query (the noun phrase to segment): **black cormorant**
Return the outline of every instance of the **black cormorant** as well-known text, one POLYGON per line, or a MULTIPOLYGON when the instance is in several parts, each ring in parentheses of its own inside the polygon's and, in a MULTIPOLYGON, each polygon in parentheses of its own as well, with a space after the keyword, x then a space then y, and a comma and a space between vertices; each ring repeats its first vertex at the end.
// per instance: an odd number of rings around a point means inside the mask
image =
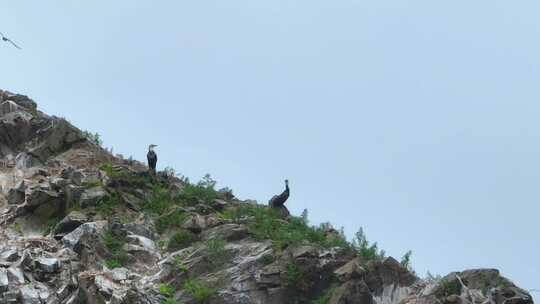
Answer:
POLYGON ((279 195, 275 195, 269 202, 269 206, 274 207, 279 207, 283 206, 289 197, 290 193, 289 185, 288 180, 285 180, 286 189, 280 194, 279 195))
POLYGON ((156 145, 151 144, 150 146, 149 144, 149 150, 147 154, 148 166, 150 170, 150 174, 153 175, 157 174, 156 173, 157 155, 154 151, 154 148, 158 146, 156 145))

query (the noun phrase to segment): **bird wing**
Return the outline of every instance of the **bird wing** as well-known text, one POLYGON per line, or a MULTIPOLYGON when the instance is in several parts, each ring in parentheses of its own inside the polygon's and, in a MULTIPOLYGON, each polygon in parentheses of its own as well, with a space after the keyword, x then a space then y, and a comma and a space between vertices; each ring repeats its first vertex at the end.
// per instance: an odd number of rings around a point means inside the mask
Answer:
POLYGON ((12 45, 18 49, 21 49, 21 47, 20 47, 11 40, 9 39, 6 40, 12 44, 12 45))

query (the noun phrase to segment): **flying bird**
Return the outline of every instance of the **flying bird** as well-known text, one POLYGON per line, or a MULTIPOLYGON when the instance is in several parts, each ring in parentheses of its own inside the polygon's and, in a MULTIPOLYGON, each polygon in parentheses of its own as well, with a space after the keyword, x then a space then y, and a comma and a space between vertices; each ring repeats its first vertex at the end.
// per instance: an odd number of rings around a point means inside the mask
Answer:
POLYGON ((18 49, 21 49, 21 47, 20 47, 10 39, 6 37, 3 33, 0 32, 0 36, 1 36, 3 42, 8 42, 12 44, 12 45, 18 49))
POLYGON ((147 154, 148 165, 150 170, 150 174, 153 175, 157 174, 156 173, 157 155, 154 150, 155 147, 157 147, 157 145, 152 144, 150 145, 149 146, 149 150, 147 154))
POLYGON ((283 206, 288 199, 290 194, 289 184, 289 180, 285 180, 285 184, 286 188, 285 189, 282 193, 271 198, 271 199, 269 202, 269 206, 274 207, 279 207, 283 206))

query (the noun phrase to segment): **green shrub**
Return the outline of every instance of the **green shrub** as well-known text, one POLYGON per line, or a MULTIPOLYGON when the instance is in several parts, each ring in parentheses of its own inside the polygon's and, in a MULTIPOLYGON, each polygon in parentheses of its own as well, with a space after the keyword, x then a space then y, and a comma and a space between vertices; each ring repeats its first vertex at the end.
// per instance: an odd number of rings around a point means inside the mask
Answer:
POLYGON ((139 175, 134 172, 130 171, 127 169, 119 167, 114 167, 111 163, 100 166, 100 170, 104 171, 106 174, 113 182, 121 180, 124 184, 128 184, 134 187, 141 188, 147 187, 147 185, 151 182, 151 178, 139 175))
POLYGON ((159 293, 164 296, 167 297, 173 297, 176 292, 176 289, 170 285, 168 284, 160 284, 159 287, 159 293))
POLYGON ((155 185, 152 190, 152 194, 150 196, 145 202, 143 209, 148 212, 155 215, 160 215, 166 213, 169 209, 174 204, 174 200, 170 192, 164 187, 157 185, 155 185))
POLYGON ((411 261, 412 251, 408 250, 410 251, 406 252, 404 256, 402 257, 401 262, 400 262, 403 267, 410 271, 412 271, 411 261))
POLYGON ((285 285, 290 288, 295 288, 300 287, 300 285, 304 278, 304 273, 295 263, 291 261, 286 265, 285 280, 285 285))
POLYGON ((104 243, 107 249, 110 251, 112 258, 106 261, 107 267, 112 268, 116 268, 124 266, 128 259, 127 252, 123 249, 126 242, 126 239, 122 237, 116 236, 109 231, 105 234, 104 239, 104 243))
POLYGON ((203 303, 207 301, 215 294, 216 290, 204 284, 198 280, 194 279, 190 279, 184 283, 183 287, 186 292, 198 302, 203 303))
POLYGON ((210 188, 203 187, 198 185, 193 185, 189 184, 184 187, 179 197, 183 201, 190 205, 196 205, 201 201, 206 203, 210 203, 217 198, 217 193, 214 189, 210 188))
POLYGON ((174 228, 179 228, 184 222, 186 218, 186 215, 184 211, 180 209, 169 211, 169 212, 157 218, 158 219, 155 221, 157 233, 162 233, 169 229, 174 228))
POLYGON ((172 235, 168 243, 168 247, 167 247, 169 251, 174 251, 182 249, 188 247, 194 242, 196 241, 197 237, 191 232, 187 230, 181 230, 172 235))
POLYGON ((451 280, 446 279, 442 279, 439 284, 440 284, 440 295, 446 297, 452 295, 457 295, 461 294, 462 289, 461 285, 457 279, 451 280))
POLYGON ((210 262, 214 268, 221 266, 229 261, 231 255, 225 250, 226 241, 221 238, 214 238, 207 241, 206 242, 207 253, 207 257, 210 262))
POLYGON ((83 137, 87 139, 90 142, 99 146, 102 146, 103 142, 99 133, 92 133, 86 130, 81 133, 83 133, 83 137))
POLYGON ((106 260, 106 266, 110 269, 119 268, 123 266, 121 262, 115 259, 110 259, 106 260))
POLYGON ((187 267, 184 263, 181 257, 180 256, 176 256, 174 260, 174 263, 178 271, 180 271, 182 273, 188 272, 189 269, 187 267))
POLYGON ((251 233, 258 239, 271 239, 277 249, 282 249, 288 246, 301 244, 305 242, 322 246, 326 248, 333 247, 350 247, 344 237, 332 238, 327 238, 326 233, 328 225, 314 226, 310 226, 305 218, 299 217, 291 217, 288 221, 284 221, 275 209, 246 204, 237 208, 227 210, 222 216, 233 220, 243 218, 252 218, 248 225, 251 233))
POLYGON ((356 234, 352 245, 353 247, 361 258, 364 263, 371 260, 381 260, 385 258, 385 250, 379 250, 376 242, 372 244, 368 241, 366 235, 361 227, 356 234))
POLYGON ((122 202, 122 200, 119 194, 115 192, 108 196, 101 201, 100 201, 96 207, 96 211, 101 215, 105 217, 109 217, 115 213, 122 202))

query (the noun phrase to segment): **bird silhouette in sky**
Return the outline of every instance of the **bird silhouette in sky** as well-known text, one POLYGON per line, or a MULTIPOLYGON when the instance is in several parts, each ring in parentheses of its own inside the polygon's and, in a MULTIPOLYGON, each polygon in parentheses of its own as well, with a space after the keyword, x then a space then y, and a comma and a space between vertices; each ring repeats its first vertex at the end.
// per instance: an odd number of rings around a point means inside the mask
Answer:
POLYGON ((12 44, 12 45, 18 49, 21 49, 21 47, 20 47, 10 39, 6 37, 3 33, 0 32, 0 35, 3 42, 7 42, 12 44))

